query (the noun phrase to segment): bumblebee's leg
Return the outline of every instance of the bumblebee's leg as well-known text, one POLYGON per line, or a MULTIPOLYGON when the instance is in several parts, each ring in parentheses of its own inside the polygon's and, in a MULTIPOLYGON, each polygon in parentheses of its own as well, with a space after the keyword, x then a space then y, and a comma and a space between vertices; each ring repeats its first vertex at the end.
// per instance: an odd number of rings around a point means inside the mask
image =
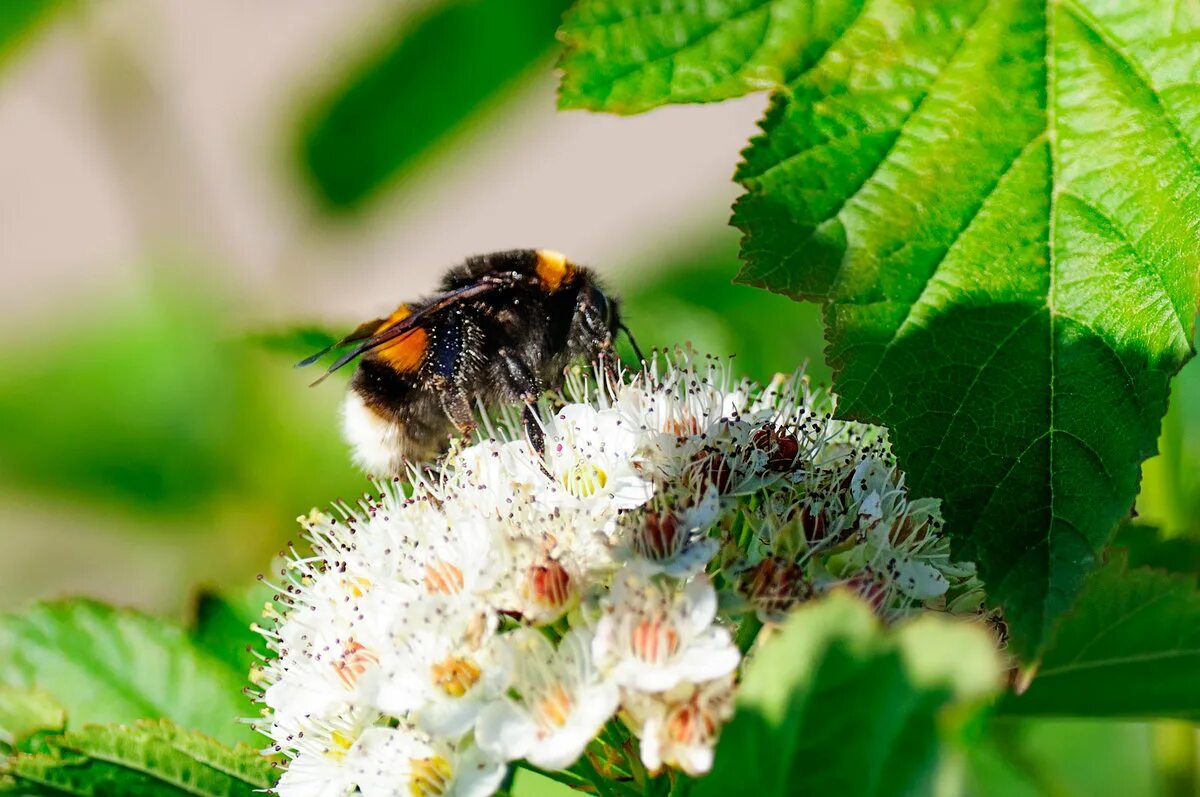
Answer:
POLYGON ((434 335, 434 346, 430 363, 432 373, 430 379, 439 394, 443 410, 460 434, 465 436, 474 431, 477 425, 474 415, 470 396, 462 379, 464 329, 461 315, 455 312, 446 323, 439 326, 434 335))
POLYGON ((541 421, 537 414, 536 405, 537 399, 541 392, 540 382, 533 370, 510 349, 506 348, 499 349, 498 354, 505 367, 509 390, 523 401, 525 405, 522 412, 522 420, 527 439, 539 456, 543 456, 545 449, 544 435, 541 421))
POLYGON ((476 429, 477 425, 469 396, 467 392, 459 386, 447 384, 441 393, 441 402, 444 410, 459 433, 464 436, 468 435, 476 429))

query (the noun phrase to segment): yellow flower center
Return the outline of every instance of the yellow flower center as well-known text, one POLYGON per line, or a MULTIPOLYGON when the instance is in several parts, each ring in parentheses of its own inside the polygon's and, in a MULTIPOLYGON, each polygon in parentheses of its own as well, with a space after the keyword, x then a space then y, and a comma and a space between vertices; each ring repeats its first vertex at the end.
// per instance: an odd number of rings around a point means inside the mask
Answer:
POLYGON ((600 468, 588 462, 578 462, 560 474, 560 481, 571 495, 581 498, 588 498, 605 488, 608 480, 606 472, 600 468))
POLYGON ((341 585, 346 593, 356 598, 362 598, 373 584, 367 577, 356 577, 354 578, 345 578, 341 580, 341 585))
POLYGON ((411 773, 409 787, 410 794, 414 797, 439 797, 445 793, 453 775, 453 770, 449 762, 443 757, 437 755, 427 758, 410 760, 411 773))
POLYGON ((434 681, 446 694, 452 697, 463 697, 480 678, 481 671, 477 665, 468 659, 451 657, 442 662, 433 664, 431 670, 434 681))
POLYGON ((333 760, 342 760, 353 744, 355 739, 348 734, 336 729, 331 735, 331 745, 326 751, 326 755, 333 760))

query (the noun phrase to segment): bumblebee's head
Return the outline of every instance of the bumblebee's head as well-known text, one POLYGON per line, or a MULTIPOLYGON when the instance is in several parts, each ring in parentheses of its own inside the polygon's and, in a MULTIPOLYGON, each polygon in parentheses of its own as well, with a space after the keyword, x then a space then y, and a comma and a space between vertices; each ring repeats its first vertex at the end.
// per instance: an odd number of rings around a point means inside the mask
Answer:
POLYGON ((642 360, 643 356, 632 334, 623 321, 618 298, 606 292, 594 283, 588 283, 585 301, 592 309, 591 315, 595 319, 592 333, 600 340, 613 341, 621 331, 626 334, 637 357, 642 360))
POLYGON ((620 326, 619 299, 608 295, 600 288, 593 284, 589 288, 590 293, 588 300, 596 310, 596 315, 603 320, 603 326, 615 334, 620 326))

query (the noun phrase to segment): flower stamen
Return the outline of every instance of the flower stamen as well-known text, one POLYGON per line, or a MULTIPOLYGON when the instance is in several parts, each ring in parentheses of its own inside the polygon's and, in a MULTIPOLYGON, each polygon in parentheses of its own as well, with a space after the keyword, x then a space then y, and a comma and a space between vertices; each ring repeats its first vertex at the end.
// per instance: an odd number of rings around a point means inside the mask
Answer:
POLYGON ((412 797, 439 797, 445 793, 454 773, 450 764, 444 757, 435 755, 427 758, 419 759, 411 759, 409 763, 411 768, 409 790, 412 797))
POLYGON ((435 684, 451 697, 462 697, 477 683, 481 675, 481 670, 474 662, 465 658, 452 657, 432 665, 431 671, 435 684))

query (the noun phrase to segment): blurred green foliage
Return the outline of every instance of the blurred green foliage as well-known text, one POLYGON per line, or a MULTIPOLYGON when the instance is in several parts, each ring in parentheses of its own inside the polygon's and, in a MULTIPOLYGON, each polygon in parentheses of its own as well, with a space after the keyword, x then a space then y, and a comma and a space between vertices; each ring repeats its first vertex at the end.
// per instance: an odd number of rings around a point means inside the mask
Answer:
POLYGON ((1130 567, 1146 567, 1159 569, 1174 573, 1189 575, 1200 581, 1200 536, 1164 535, 1160 529, 1140 523, 1132 523, 1121 526, 1112 543, 1114 548, 1125 552, 1130 567))
MULTIPOLYGON (((651 347, 671 347, 690 341, 698 350, 719 355, 734 355, 737 372, 765 381, 778 372, 789 373, 806 361, 808 374, 818 383, 829 382, 829 370, 821 358, 822 332, 818 306, 811 304, 798 304, 785 297, 731 282, 737 270, 737 235, 731 228, 715 229, 713 237, 693 243, 663 260, 632 264, 624 273, 633 275, 617 281, 618 291, 623 300, 622 314, 647 356, 651 347)), ((632 349, 623 343, 620 354, 628 363, 633 361, 632 349)))
POLYGON ((549 59, 559 18, 570 0, 521 0, 516 14, 512 0, 455 0, 437 5, 419 20, 402 19, 389 37, 355 63, 346 76, 308 112, 300 133, 300 166, 317 196, 331 212, 356 209, 433 145, 442 143, 534 64, 549 59))
POLYGON ((1143 485, 1138 498, 1137 509, 1141 521, 1159 527, 1166 537, 1200 537, 1200 360, 1194 358, 1181 370, 1172 383, 1170 403, 1159 441, 1159 455, 1143 465, 1143 485))
POLYGON ((0 65, 13 54, 28 37, 53 13, 66 5, 65 0, 3 0, 0 4, 0 65))
POLYGON ((1152 725, 1110 721, 1070 720, 1004 720, 991 723, 986 737, 968 751, 964 793, 970 797, 1132 797, 1136 795, 1168 795, 1156 786, 1151 759, 1152 725))
POLYGON ((252 502, 266 515, 290 518, 324 495, 359 492, 367 483, 351 469, 337 435, 334 408, 341 391, 307 391, 305 375, 292 372, 289 361, 268 353, 223 327, 222 302, 194 290, 158 293, 143 303, 106 305, 98 299, 87 315, 74 317, 15 350, 0 380, 0 470, 13 483, 141 512, 176 514, 207 511, 218 501, 252 502))

